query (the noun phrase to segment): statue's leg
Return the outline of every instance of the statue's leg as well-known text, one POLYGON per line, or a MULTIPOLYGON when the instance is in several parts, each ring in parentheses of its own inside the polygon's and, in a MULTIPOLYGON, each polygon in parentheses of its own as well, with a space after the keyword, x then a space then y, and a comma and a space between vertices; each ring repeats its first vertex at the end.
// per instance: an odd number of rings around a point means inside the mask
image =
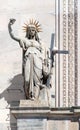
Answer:
POLYGON ((42 62, 41 58, 40 58, 35 55, 34 60, 34 79, 35 83, 41 83, 42 73, 42 62))
POLYGON ((42 72, 42 60, 38 57, 35 55, 34 58, 34 77, 33 75, 34 79, 34 81, 35 87, 34 85, 35 89, 34 87, 35 93, 35 97, 38 98, 39 96, 40 88, 39 84, 41 84, 42 72))
POLYGON ((29 98, 29 86, 30 74, 30 61, 29 57, 28 57, 25 63, 24 68, 24 86, 25 90, 26 98, 29 98))
POLYGON ((35 96, 34 95, 34 88, 33 75, 33 61, 34 59, 33 54, 30 54, 30 82, 29 91, 29 95, 32 100, 34 100, 35 96))
POLYGON ((24 71, 25 75, 24 78, 25 76, 25 88, 26 94, 26 98, 32 99, 33 101, 34 97, 34 92, 33 88, 34 90, 33 76, 33 54, 29 54, 26 61, 25 66, 25 73, 24 71))

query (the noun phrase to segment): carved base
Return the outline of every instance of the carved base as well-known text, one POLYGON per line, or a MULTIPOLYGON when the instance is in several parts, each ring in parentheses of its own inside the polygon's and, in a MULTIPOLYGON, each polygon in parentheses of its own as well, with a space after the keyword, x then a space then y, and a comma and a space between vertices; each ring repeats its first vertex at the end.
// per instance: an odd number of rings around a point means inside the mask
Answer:
POLYGON ((49 108, 48 103, 44 101, 34 100, 35 101, 29 100, 20 100, 20 102, 19 107, 15 108, 12 108, 11 112, 15 117, 17 120, 17 130, 47 130, 47 116, 44 115, 44 113, 47 114, 49 110, 49 108))
POLYGON ((64 128, 63 120, 65 123, 65 120, 69 121, 69 120, 74 122, 78 122, 79 121, 80 113, 80 107, 78 108, 79 107, 65 108, 49 108, 49 107, 46 103, 34 101, 28 100, 21 100, 20 103, 20 105, 16 107, 12 107, 11 109, 11 113, 13 114, 17 121, 17 130, 55 130, 55 129, 59 130, 59 128, 64 129, 62 128, 66 129, 66 125, 64 128), (62 122, 58 128, 58 125, 59 121, 61 122, 62 119, 62 122))
POLYGON ((40 106, 40 108, 43 107, 49 107, 49 106, 48 102, 47 102, 43 100, 44 101, 36 100, 32 101, 34 100, 20 100, 20 104, 19 107, 24 107, 29 108, 30 107, 34 108, 35 107, 39 108, 40 106))

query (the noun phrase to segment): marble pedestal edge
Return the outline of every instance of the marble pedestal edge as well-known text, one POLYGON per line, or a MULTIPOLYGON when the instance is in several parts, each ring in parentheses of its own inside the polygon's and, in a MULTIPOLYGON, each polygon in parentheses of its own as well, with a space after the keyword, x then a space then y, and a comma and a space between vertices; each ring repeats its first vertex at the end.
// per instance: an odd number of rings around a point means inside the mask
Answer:
POLYGON ((50 108, 50 107, 46 102, 42 102, 41 104, 41 102, 31 101, 21 100, 19 106, 13 107, 10 108, 11 112, 17 120, 17 130, 52 130, 54 126, 50 126, 49 121, 52 120, 52 121, 57 120, 70 120, 74 122, 74 121, 78 121, 78 119, 80 116, 80 107, 75 107, 59 108, 50 108), (48 128, 52 127, 51 128, 51 129, 48 128))

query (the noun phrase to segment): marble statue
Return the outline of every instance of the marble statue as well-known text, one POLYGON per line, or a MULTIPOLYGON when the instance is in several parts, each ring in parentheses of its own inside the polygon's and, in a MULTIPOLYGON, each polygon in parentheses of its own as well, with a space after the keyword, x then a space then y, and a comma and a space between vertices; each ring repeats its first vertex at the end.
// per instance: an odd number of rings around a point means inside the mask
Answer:
POLYGON ((26 36, 23 38, 19 38, 16 36, 14 36, 12 26, 15 22, 17 20, 13 19, 10 19, 8 26, 9 32, 10 35, 12 39, 16 40, 19 44, 23 51, 23 69, 24 85, 24 89, 26 97, 26 99, 30 99, 33 100, 39 97, 39 94, 40 90, 44 88, 44 87, 48 87, 47 82, 49 81, 47 81, 49 77, 50 74, 48 56, 49 58, 48 54, 49 56, 49 50, 45 47, 43 45, 39 38, 38 34, 41 30, 40 23, 35 20, 31 19, 28 24, 27 22, 23 27, 23 29, 26 33, 26 36))

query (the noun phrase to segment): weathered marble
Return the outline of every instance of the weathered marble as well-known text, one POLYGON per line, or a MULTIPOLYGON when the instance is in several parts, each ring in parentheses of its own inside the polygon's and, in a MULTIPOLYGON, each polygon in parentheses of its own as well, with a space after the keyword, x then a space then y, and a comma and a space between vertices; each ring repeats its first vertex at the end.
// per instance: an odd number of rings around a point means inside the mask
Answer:
POLYGON ((47 128, 47 120, 43 118, 28 118, 26 119, 17 119, 17 130, 46 130, 47 128))
POLYGON ((53 109, 46 106, 46 107, 42 105, 38 106, 38 104, 36 105, 32 105, 35 104, 33 100, 33 103, 29 102, 26 103, 26 100, 25 101, 21 101, 21 102, 20 106, 14 107, 11 108, 11 113, 13 114, 17 121, 17 130, 58 130, 65 129, 67 130, 67 125, 69 128, 69 129, 78 130, 80 110, 80 107, 64 108, 53 108, 53 109), (26 106, 25 103, 26 104, 28 104, 26 106), (28 105, 30 105, 28 106, 27 106, 28 105), (73 123, 74 122, 76 123, 73 123))
POLYGON ((33 100, 20 100, 20 107, 28 107, 26 108, 33 107, 31 108, 35 107, 39 107, 37 108, 42 107, 49 107, 49 106, 48 102, 43 100, 44 101, 37 100, 31 101, 33 100))

